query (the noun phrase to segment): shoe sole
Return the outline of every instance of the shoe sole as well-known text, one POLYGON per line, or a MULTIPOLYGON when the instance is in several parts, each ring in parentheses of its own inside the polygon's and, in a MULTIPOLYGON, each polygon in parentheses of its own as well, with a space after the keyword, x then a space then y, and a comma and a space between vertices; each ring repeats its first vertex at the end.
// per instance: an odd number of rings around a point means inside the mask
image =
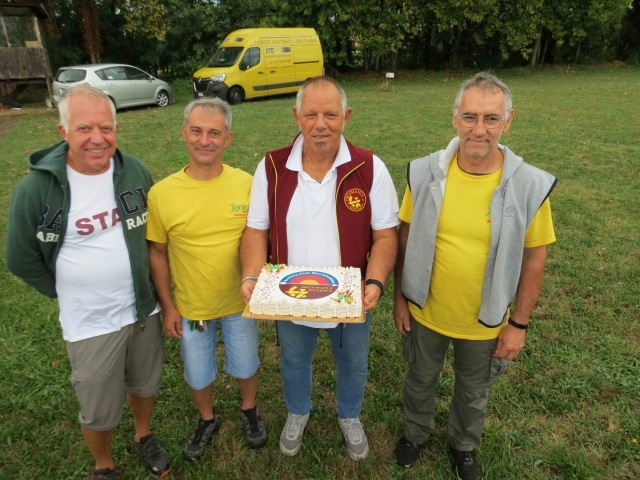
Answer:
POLYGON ((395 463, 399 466, 401 467, 408 468, 412 467, 417 461, 417 460, 411 463, 407 464, 400 463, 397 459, 395 459, 395 463))
POLYGON ((170 473, 170 469, 169 469, 167 470, 166 470, 162 473, 159 475, 149 472, 152 477, 155 478, 162 478, 167 477, 170 473))
POLYGON ((289 449, 285 448, 281 442, 279 446, 281 453, 287 456, 295 456, 300 450, 302 445, 301 444, 297 446, 297 447, 293 449, 289 449))
POLYGON ((265 446, 267 442, 267 441, 266 437, 263 441, 260 441, 260 443, 251 443, 247 442, 247 446, 252 449, 259 449, 265 446))
POLYGON ((355 454, 347 449, 348 456, 354 461, 359 461, 363 460, 368 456, 369 450, 369 446, 367 445, 364 452, 361 454, 355 454))

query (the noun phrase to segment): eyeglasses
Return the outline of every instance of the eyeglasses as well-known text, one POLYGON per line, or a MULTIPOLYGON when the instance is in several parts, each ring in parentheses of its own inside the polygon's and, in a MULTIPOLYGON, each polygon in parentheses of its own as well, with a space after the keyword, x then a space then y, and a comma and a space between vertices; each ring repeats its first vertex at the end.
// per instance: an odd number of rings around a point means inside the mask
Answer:
MULTIPOLYGON (((488 115, 481 118, 485 128, 489 129, 498 128, 502 124, 504 120, 502 117, 495 115, 488 115)), ((468 128, 472 128, 476 126, 478 122, 479 118, 477 115, 465 114, 466 115, 457 116, 462 126, 468 128)))

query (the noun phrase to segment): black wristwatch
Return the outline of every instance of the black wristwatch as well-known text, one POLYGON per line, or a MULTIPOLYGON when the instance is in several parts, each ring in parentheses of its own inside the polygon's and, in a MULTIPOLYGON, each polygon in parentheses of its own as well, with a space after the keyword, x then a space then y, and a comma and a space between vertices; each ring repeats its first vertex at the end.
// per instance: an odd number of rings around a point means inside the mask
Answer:
POLYGON ((365 285, 369 285, 372 284, 377 286, 380 290, 380 294, 379 298, 382 298, 384 294, 384 288, 383 284, 379 281, 374 279, 368 279, 365 281, 365 285))

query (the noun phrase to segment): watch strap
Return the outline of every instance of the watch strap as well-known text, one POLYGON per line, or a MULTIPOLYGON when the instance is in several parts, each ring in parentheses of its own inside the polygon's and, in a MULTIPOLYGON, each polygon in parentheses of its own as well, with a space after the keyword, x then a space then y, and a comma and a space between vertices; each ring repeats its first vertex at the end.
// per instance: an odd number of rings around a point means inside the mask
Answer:
POLYGON ((380 298, 382 298, 384 294, 384 287, 383 283, 375 279, 368 279, 365 281, 365 285, 370 285, 372 284, 377 286, 380 290, 380 298))

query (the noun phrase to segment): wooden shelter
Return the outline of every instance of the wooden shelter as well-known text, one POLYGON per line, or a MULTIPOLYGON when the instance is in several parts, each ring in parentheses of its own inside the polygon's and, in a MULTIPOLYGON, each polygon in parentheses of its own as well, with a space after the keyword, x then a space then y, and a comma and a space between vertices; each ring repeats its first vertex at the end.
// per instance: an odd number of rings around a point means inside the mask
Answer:
POLYGON ((9 96, 15 98, 31 84, 46 83, 51 97, 52 93, 52 74, 47 52, 44 46, 41 25, 40 21, 48 19, 48 14, 41 3, 14 3, 0 2, 0 96, 9 96))

